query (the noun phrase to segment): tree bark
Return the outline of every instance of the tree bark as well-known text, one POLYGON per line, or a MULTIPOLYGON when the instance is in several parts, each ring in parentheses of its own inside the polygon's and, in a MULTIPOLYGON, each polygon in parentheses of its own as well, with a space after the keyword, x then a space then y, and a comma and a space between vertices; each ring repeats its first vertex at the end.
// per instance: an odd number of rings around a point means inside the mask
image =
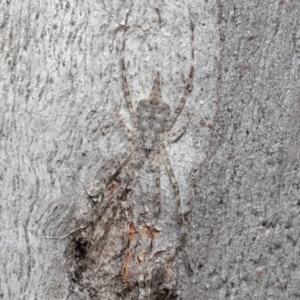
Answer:
POLYGON ((1 71, 1 152, 0 228, 1 246, 0 299, 295 299, 299 299, 300 269, 299 265, 300 191, 299 172, 300 140, 299 64, 300 38, 299 23, 300 3, 292 0, 264 1, 207 0, 162 2, 98 1, 0 1, 1 71), (129 166, 115 175, 106 189, 104 200, 95 201, 88 195, 90 186, 119 160, 119 156, 127 153, 129 139, 120 124, 119 109, 125 124, 133 130, 124 94, 120 61, 125 20, 128 13, 128 24, 125 57, 128 82, 135 110, 140 100, 148 98, 157 70, 161 75, 162 100, 174 111, 183 95, 191 60, 190 23, 195 27, 195 75, 188 99, 172 130, 180 128, 192 112, 193 118, 181 139, 167 145, 167 152, 178 183, 185 223, 178 224, 179 213, 174 189, 165 166, 160 162, 160 215, 154 219, 156 206, 155 171, 155 158, 150 155, 142 166, 134 166, 133 175, 121 197, 117 197, 129 166))

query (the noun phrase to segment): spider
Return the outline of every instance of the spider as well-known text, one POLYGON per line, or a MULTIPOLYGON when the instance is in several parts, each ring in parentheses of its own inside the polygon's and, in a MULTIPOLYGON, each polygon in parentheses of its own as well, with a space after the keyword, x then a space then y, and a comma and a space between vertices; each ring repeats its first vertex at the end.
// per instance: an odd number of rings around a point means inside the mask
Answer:
POLYGON ((122 170, 122 177, 119 185, 118 194, 121 197, 129 183, 133 181, 135 176, 135 169, 145 161, 146 157, 154 156, 155 184, 155 207, 154 218, 157 218, 160 211, 160 199, 161 195, 160 186, 160 167, 163 162, 165 165, 173 187, 179 215, 179 223, 183 223, 183 217, 181 211, 181 204, 179 188, 165 146, 165 141, 177 140, 182 136, 189 124, 191 117, 190 115, 188 120, 177 132, 171 133, 169 132, 180 114, 192 89, 192 83, 194 75, 194 26, 192 22, 190 26, 191 32, 191 60, 189 74, 185 82, 184 93, 172 116, 170 106, 162 101, 160 82, 160 75, 158 71, 153 84, 152 90, 148 98, 139 102, 135 111, 130 93, 127 77, 125 58, 126 32, 128 28, 127 24, 128 14, 124 28, 121 55, 121 62, 123 89, 132 124, 135 129, 131 131, 120 118, 120 122, 122 127, 128 136, 133 139, 128 151, 118 160, 112 160, 109 165, 101 169, 101 178, 92 185, 87 193, 93 198, 97 198, 104 193, 108 186, 122 170))

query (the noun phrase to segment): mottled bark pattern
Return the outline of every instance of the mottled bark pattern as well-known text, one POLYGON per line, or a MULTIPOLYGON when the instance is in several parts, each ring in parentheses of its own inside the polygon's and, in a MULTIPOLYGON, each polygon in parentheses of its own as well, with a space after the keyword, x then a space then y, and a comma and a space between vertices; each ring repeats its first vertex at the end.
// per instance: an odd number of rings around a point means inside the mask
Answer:
MULTIPOLYGON (((159 1, 70 1, 11 1, 0 1, 0 87, 1 97, 0 120, 0 176, 1 180, 0 223, 0 299, 138 299, 144 296, 153 299, 270 299, 300 299, 299 235, 300 221, 299 125, 300 109, 299 99, 300 43, 299 21, 300 3, 294 0, 260 1, 215 0, 159 1), (193 112, 194 117, 180 140, 168 146, 167 151, 181 197, 183 214, 189 225, 189 231, 181 233, 177 220, 178 213, 173 187, 165 167, 160 165, 160 177, 157 170, 165 150, 141 166, 136 166, 136 175, 129 172, 117 174, 105 191, 111 200, 101 204, 90 200, 86 193, 87 188, 102 166, 114 166, 114 158, 125 153, 128 138, 119 122, 118 111, 121 103, 124 123, 128 124, 131 111, 126 111, 120 59, 125 21, 129 11, 126 45, 127 81, 133 109, 150 94, 155 73, 159 71, 163 80, 161 93, 165 103, 174 111, 190 88, 184 79, 190 71, 190 25, 192 20, 195 30, 195 62, 193 86, 183 110, 193 112), (132 280, 145 271, 138 268, 145 259, 151 270, 143 285, 132 280), (162 197, 157 230, 147 225, 154 217, 158 193, 162 197), (129 189, 123 187, 135 176, 136 185, 129 189), (158 254, 151 258, 142 254, 148 249, 158 254)), ((181 117, 174 125, 175 131, 184 125, 181 117)))

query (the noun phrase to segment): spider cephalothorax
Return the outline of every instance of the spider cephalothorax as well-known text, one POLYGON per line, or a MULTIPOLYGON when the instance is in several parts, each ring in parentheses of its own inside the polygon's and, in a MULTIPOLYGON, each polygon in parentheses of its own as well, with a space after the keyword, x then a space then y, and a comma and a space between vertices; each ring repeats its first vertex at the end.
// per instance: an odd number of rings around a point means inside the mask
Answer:
POLYGON ((168 125, 168 121, 170 117, 170 109, 169 105, 162 102, 161 99, 162 99, 160 91, 160 82, 159 73, 157 73, 149 99, 140 101, 137 107, 137 120, 139 133, 138 138, 138 146, 145 149, 149 150, 154 149, 159 147, 161 142, 161 134, 166 131, 166 126, 168 125))

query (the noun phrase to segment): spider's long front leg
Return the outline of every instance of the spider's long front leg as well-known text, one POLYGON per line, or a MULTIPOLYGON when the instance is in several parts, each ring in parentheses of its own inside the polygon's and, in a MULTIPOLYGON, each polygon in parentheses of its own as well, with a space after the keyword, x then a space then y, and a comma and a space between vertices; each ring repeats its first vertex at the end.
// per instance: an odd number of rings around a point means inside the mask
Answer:
POLYGON ((192 22, 190 26, 191 30, 191 61, 189 74, 187 80, 186 78, 186 83, 184 91, 184 94, 179 104, 175 110, 175 112, 171 119, 169 121, 167 125, 167 131, 169 131, 172 127, 176 120, 178 116, 181 112, 186 102, 188 96, 192 89, 192 84, 194 76, 194 25, 192 22))
POLYGON ((177 205, 178 213, 178 222, 181 226, 183 224, 183 220, 180 195, 178 184, 175 177, 169 158, 164 145, 161 146, 161 151, 164 162, 169 176, 173 187, 176 201, 177 205))
POLYGON ((123 88, 127 104, 131 119, 133 124, 135 128, 138 128, 138 124, 133 105, 128 84, 126 71, 125 54, 126 37, 127 25, 128 15, 127 13, 125 25, 124 26, 123 39, 121 55, 121 62, 122 74, 123 88))
POLYGON ((98 180, 93 184, 91 186, 88 190, 88 195, 93 198, 98 198, 100 194, 103 194, 107 186, 111 181, 117 172, 125 165, 128 160, 132 155, 134 150, 134 146, 132 145, 129 147, 130 151, 125 153, 121 156, 120 160, 113 160, 108 166, 106 165, 101 168, 98 173, 101 172, 100 177, 100 179, 98 180))
POLYGON ((172 142, 178 140, 183 135, 187 128, 192 118, 192 116, 191 114, 188 118, 188 121, 180 128, 175 132, 171 133, 164 134, 163 136, 164 140, 168 142, 172 142))

